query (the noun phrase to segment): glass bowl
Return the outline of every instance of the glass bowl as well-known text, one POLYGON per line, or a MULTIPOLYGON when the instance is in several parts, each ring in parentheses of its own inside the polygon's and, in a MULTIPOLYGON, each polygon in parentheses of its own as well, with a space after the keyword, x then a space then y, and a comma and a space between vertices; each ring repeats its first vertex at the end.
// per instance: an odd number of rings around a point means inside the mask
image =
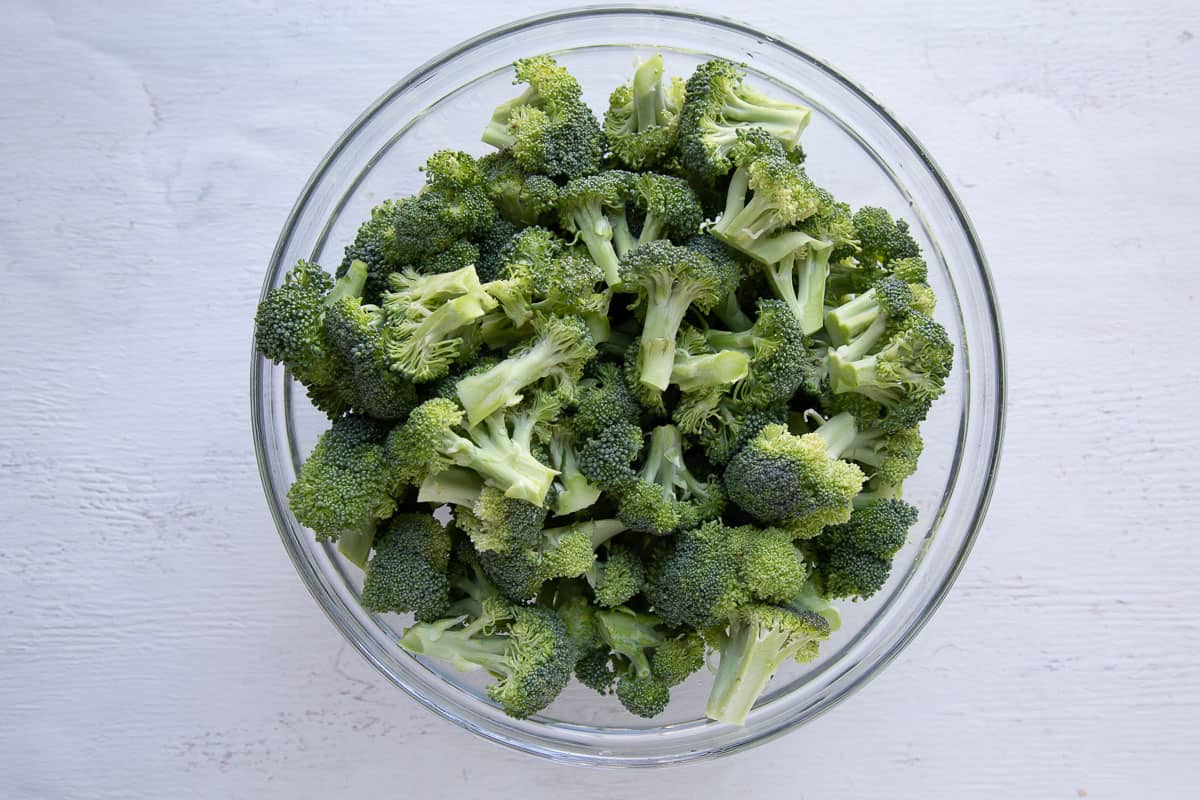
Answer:
POLYGON ((370 208, 386 197, 413 193, 423 181, 417 168, 434 149, 452 147, 483 154, 479 133, 493 106, 513 94, 511 63, 520 56, 550 52, 581 79, 591 108, 602 114, 610 89, 628 78, 636 57, 662 52, 669 74, 686 75, 701 61, 715 56, 746 64, 752 83, 771 94, 804 102, 814 110, 803 140, 813 178, 853 205, 878 204, 909 220, 929 262, 931 279, 940 301, 936 314, 956 342, 956 365, 947 390, 923 428, 926 446, 918 473, 906 484, 906 496, 922 513, 884 591, 868 602, 844 604, 842 628, 826 644, 818 662, 782 669, 741 728, 703 718, 708 676, 704 671, 676 690, 666 714, 650 722, 630 716, 614 701, 573 685, 541 715, 521 722, 507 717, 483 693, 480 678, 411 656, 395 644, 405 618, 368 614, 358 604, 360 572, 298 524, 287 507, 286 493, 303 458, 327 424, 282 370, 255 355, 252 368, 253 430, 262 480, 282 539, 299 573, 328 616, 352 644, 388 679, 435 713, 494 742, 559 761, 597 765, 652 766, 712 758, 762 743, 816 717, 865 683, 904 648, 938 606, 961 568, 980 527, 994 478, 1002 436, 1004 376, 1000 326, 984 258, 970 222, 944 177, 912 135, 872 98, 832 68, 795 47, 736 22, 676 10, 598 7, 547 14, 490 31, 444 53, 402 79, 354 122, 319 165, 295 204, 273 253, 262 291, 275 286, 295 260, 306 257, 333 267, 370 208))

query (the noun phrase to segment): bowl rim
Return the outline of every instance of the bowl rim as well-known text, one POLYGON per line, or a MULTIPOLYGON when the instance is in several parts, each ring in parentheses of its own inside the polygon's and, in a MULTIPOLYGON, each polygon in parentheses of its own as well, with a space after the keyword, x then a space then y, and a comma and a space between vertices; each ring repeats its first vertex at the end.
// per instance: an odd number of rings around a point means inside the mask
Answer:
MULTIPOLYGON (((348 642, 400 689, 435 714, 486 739, 516 750, 562 762, 604 767, 637 767, 675 765, 720 757, 770 741, 829 711, 864 687, 903 651, 934 615, 957 580, 977 539, 993 495, 1003 444, 1007 413, 1006 349, 993 278, 974 225, 948 179, 915 135, 874 97, 826 61, 784 39, 729 17, 664 6, 593 4, 527 16, 490 28, 453 46, 422 63, 393 84, 353 120, 319 161, 292 205, 268 263, 276 264, 282 257, 302 213, 324 175, 367 120, 396 97, 444 65, 484 43, 534 27, 590 17, 623 16, 665 17, 712 25, 755 38, 813 65, 880 116, 917 156, 944 197, 965 238, 978 270, 996 367, 991 388, 995 393, 995 416, 989 436, 983 483, 954 561, 925 603, 923 613, 913 619, 894 641, 867 669, 836 693, 819 701, 815 708, 776 727, 717 750, 688 752, 670 760, 606 759, 547 749, 464 719, 406 685, 396 682, 353 633, 346 620, 335 615, 320 579, 287 534, 288 525, 281 505, 274 500, 267 447, 261 435, 264 414, 258 393, 268 364, 256 351, 251 335, 251 426, 260 478, 277 530, 294 565, 317 604, 348 642)), ((271 289, 272 272, 269 268, 260 293, 260 299, 271 289)))

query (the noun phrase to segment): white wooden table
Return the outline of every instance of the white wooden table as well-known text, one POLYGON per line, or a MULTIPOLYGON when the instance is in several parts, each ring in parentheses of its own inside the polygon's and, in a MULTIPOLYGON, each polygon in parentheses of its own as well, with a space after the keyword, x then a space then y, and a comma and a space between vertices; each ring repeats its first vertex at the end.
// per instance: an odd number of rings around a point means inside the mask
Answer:
MULTIPOLYGON (((333 138, 395 78, 456 41, 513 17, 551 9, 551 2, 439 4, 239 0, 216 3, 7 1, 0 26, 0 798, 23 798, 612 797, 967 798, 1195 798, 1200 777, 1200 400, 1200 268, 1196 261, 1200 188, 1200 10, 1194 2, 838 2, 811 18, 796 3, 744 2, 735 14, 825 56, 889 105, 934 153, 973 216, 993 266, 1008 334, 1011 401, 1006 451, 992 509, 974 556, 942 609, 910 648, 870 686, 815 724, 736 759, 665 772, 571 771, 499 749, 437 719, 383 681, 343 643, 297 579, 272 529, 251 451, 246 393, 251 316, 265 262, 294 196, 333 138)), ((734 12, 728 3, 696 2, 699 11, 734 12)))

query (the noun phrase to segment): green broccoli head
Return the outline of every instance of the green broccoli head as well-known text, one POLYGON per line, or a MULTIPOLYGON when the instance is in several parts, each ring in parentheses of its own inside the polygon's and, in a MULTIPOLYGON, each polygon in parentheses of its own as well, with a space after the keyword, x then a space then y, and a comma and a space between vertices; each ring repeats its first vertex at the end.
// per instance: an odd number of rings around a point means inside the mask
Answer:
POLYGON ((605 146, 603 132, 591 111, 583 102, 579 82, 549 56, 536 56, 515 61, 516 83, 528 85, 522 94, 497 106, 483 134, 482 141, 502 150, 510 150, 517 163, 527 172, 569 178, 592 173, 598 169, 605 146))
POLYGON ((650 659, 651 674, 670 687, 684 682, 691 674, 700 670, 704 665, 705 647, 703 638, 695 632, 684 632, 659 641, 650 659))
POLYGON ((569 680, 574 664, 574 651, 562 621, 550 609, 513 605, 497 599, 484 601, 481 613, 475 618, 451 617, 432 622, 421 622, 409 628, 398 643, 409 652, 450 661, 461 671, 484 669, 496 679, 488 689, 488 696, 502 706, 507 714, 522 720, 542 710, 556 698, 569 680))
POLYGON ((851 218, 860 250, 857 258, 871 266, 877 263, 885 265, 894 260, 919 256, 920 249, 909 231, 908 223, 903 220, 894 220, 886 210, 881 207, 861 207, 851 218))
POLYGON ((369 549, 378 522, 391 516, 397 506, 393 496, 396 483, 382 445, 388 432, 386 426, 362 416, 353 415, 335 419, 330 429, 324 433, 304 463, 288 494, 289 504, 298 521, 313 530, 318 539, 327 541, 352 540, 358 542, 354 550, 356 562, 365 563, 366 553, 369 549))
POLYGON ((800 135, 809 122, 811 111, 806 107, 769 98, 745 85, 742 72, 737 66, 727 61, 714 60, 700 64, 685 85, 685 99, 680 113, 679 130, 679 146, 682 163, 692 176, 711 183, 732 169, 730 154, 738 139, 738 132, 759 127, 777 141, 786 152, 797 148, 800 135))
POLYGON ((379 305, 384 291, 388 288, 388 275, 400 268, 400 264, 393 261, 389 243, 395 234, 396 219, 400 206, 406 201, 389 199, 384 201, 371 210, 370 218, 360 226, 351 244, 345 248, 343 259, 335 275, 340 278, 348 272, 353 262, 362 261, 368 270, 362 295, 364 302, 379 305))
POLYGON ((361 599, 362 606, 370 611, 384 613, 413 613, 419 621, 433 622, 448 610, 450 587, 447 575, 451 550, 451 533, 430 516, 417 514, 400 514, 393 517, 374 543, 374 553, 366 567, 361 599))
POLYGON ((330 353, 344 364, 349 378, 346 388, 348 395, 353 397, 352 409, 382 420, 402 420, 418 402, 417 392, 412 383, 390 368, 384 345, 384 314, 378 307, 362 304, 358 298, 344 298, 327 308, 323 323, 323 334, 330 353))
POLYGON ((630 546, 614 543, 608 547, 604 560, 597 560, 586 574, 589 583, 592 587, 598 606, 612 607, 624 604, 641 592, 645 577, 644 565, 638 552, 630 546))
POLYGON ((699 199, 686 181, 678 177, 644 172, 633 183, 634 200, 645 215, 638 241, 642 244, 657 240, 666 239, 676 243, 683 243, 698 232, 704 216, 699 199))
POLYGON ((629 254, 621 265, 620 279, 623 289, 637 293, 639 305, 644 309, 645 319, 641 339, 641 382, 661 391, 667 388, 674 363, 677 333, 685 315, 691 307, 705 313, 736 287, 739 277, 737 270, 725 262, 716 262, 694 249, 676 246, 661 240, 639 246, 629 254))
POLYGON ((794 436, 783 424, 765 427, 729 461, 725 471, 725 485, 731 500, 748 513, 765 523, 784 523, 798 536, 813 536, 825 525, 844 521, 849 518, 852 500, 862 487, 864 476, 860 468, 838 458, 852 441, 856 431, 852 418, 847 414, 836 417, 822 425, 816 433, 794 436))
POLYGON ((555 209, 557 203, 558 185, 546 175, 531 174, 523 170, 509 151, 498 151, 479 159, 479 166, 483 173, 485 190, 502 217, 509 222, 524 226, 537 224, 555 209))
POLYGON ((629 169, 642 170, 665 164, 673 158, 676 142, 679 116, 684 100, 684 82, 676 77, 664 83, 662 56, 656 55, 638 65, 631 81, 612 91, 608 110, 604 117, 604 132, 615 157, 629 169))
POLYGON ((480 492, 468 512, 464 508, 455 513, 458 525, 470 538, 477 551, 511 552, 526 549, 537 546, 549 509, 520 499, 506 497, 501 490, 493 486, 485 486, 480 492))
POLYGON ((829 623, 818 613, 764 605, 751 605, 739 609, 731 620, 728 632, 720 649, 720 661, 705 713, 712 719, 737 725, 743 724, 755 702, 780 666, 788 660, 807 661, 816 657, 818 643, 829 636, 829 623))

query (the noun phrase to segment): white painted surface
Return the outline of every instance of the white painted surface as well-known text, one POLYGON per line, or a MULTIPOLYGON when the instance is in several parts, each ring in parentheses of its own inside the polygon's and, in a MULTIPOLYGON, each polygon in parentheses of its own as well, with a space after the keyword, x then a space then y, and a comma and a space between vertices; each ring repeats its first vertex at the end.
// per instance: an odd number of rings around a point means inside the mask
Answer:
MULTIPOLYGON (((938 159, 972 213, 993 265, 1008 331, 1012 402, 1003 470, 983 537, 955 590, 919 639, 873 684, 815 724, 734 760, 656 773, 583 772, 546 764, 488 745, 434 717, 378 678, 341 640, 292 573, 262 499, 249 439, 247 373, 251 314, 264 264, 288 209, 311 168, 349 121, 396 77, 469 34, 554 4, 471 2, 439 6, 360 0, 340 9, 327 2, 6 2, 0 32, 0 798, 612 797, 969 798, 1179 798, 1195 796, 1200 773, 1200 546, 1197 541, 1200 278, 1195 245, 1200 197, 1200 12, 1194 2, 839 2, 814 19, 791 3, 743 2, 736 15, 824 55, 892 107, 938 159)), ((701 11, 733 10, 727 3, 696 2, 701 11)))

